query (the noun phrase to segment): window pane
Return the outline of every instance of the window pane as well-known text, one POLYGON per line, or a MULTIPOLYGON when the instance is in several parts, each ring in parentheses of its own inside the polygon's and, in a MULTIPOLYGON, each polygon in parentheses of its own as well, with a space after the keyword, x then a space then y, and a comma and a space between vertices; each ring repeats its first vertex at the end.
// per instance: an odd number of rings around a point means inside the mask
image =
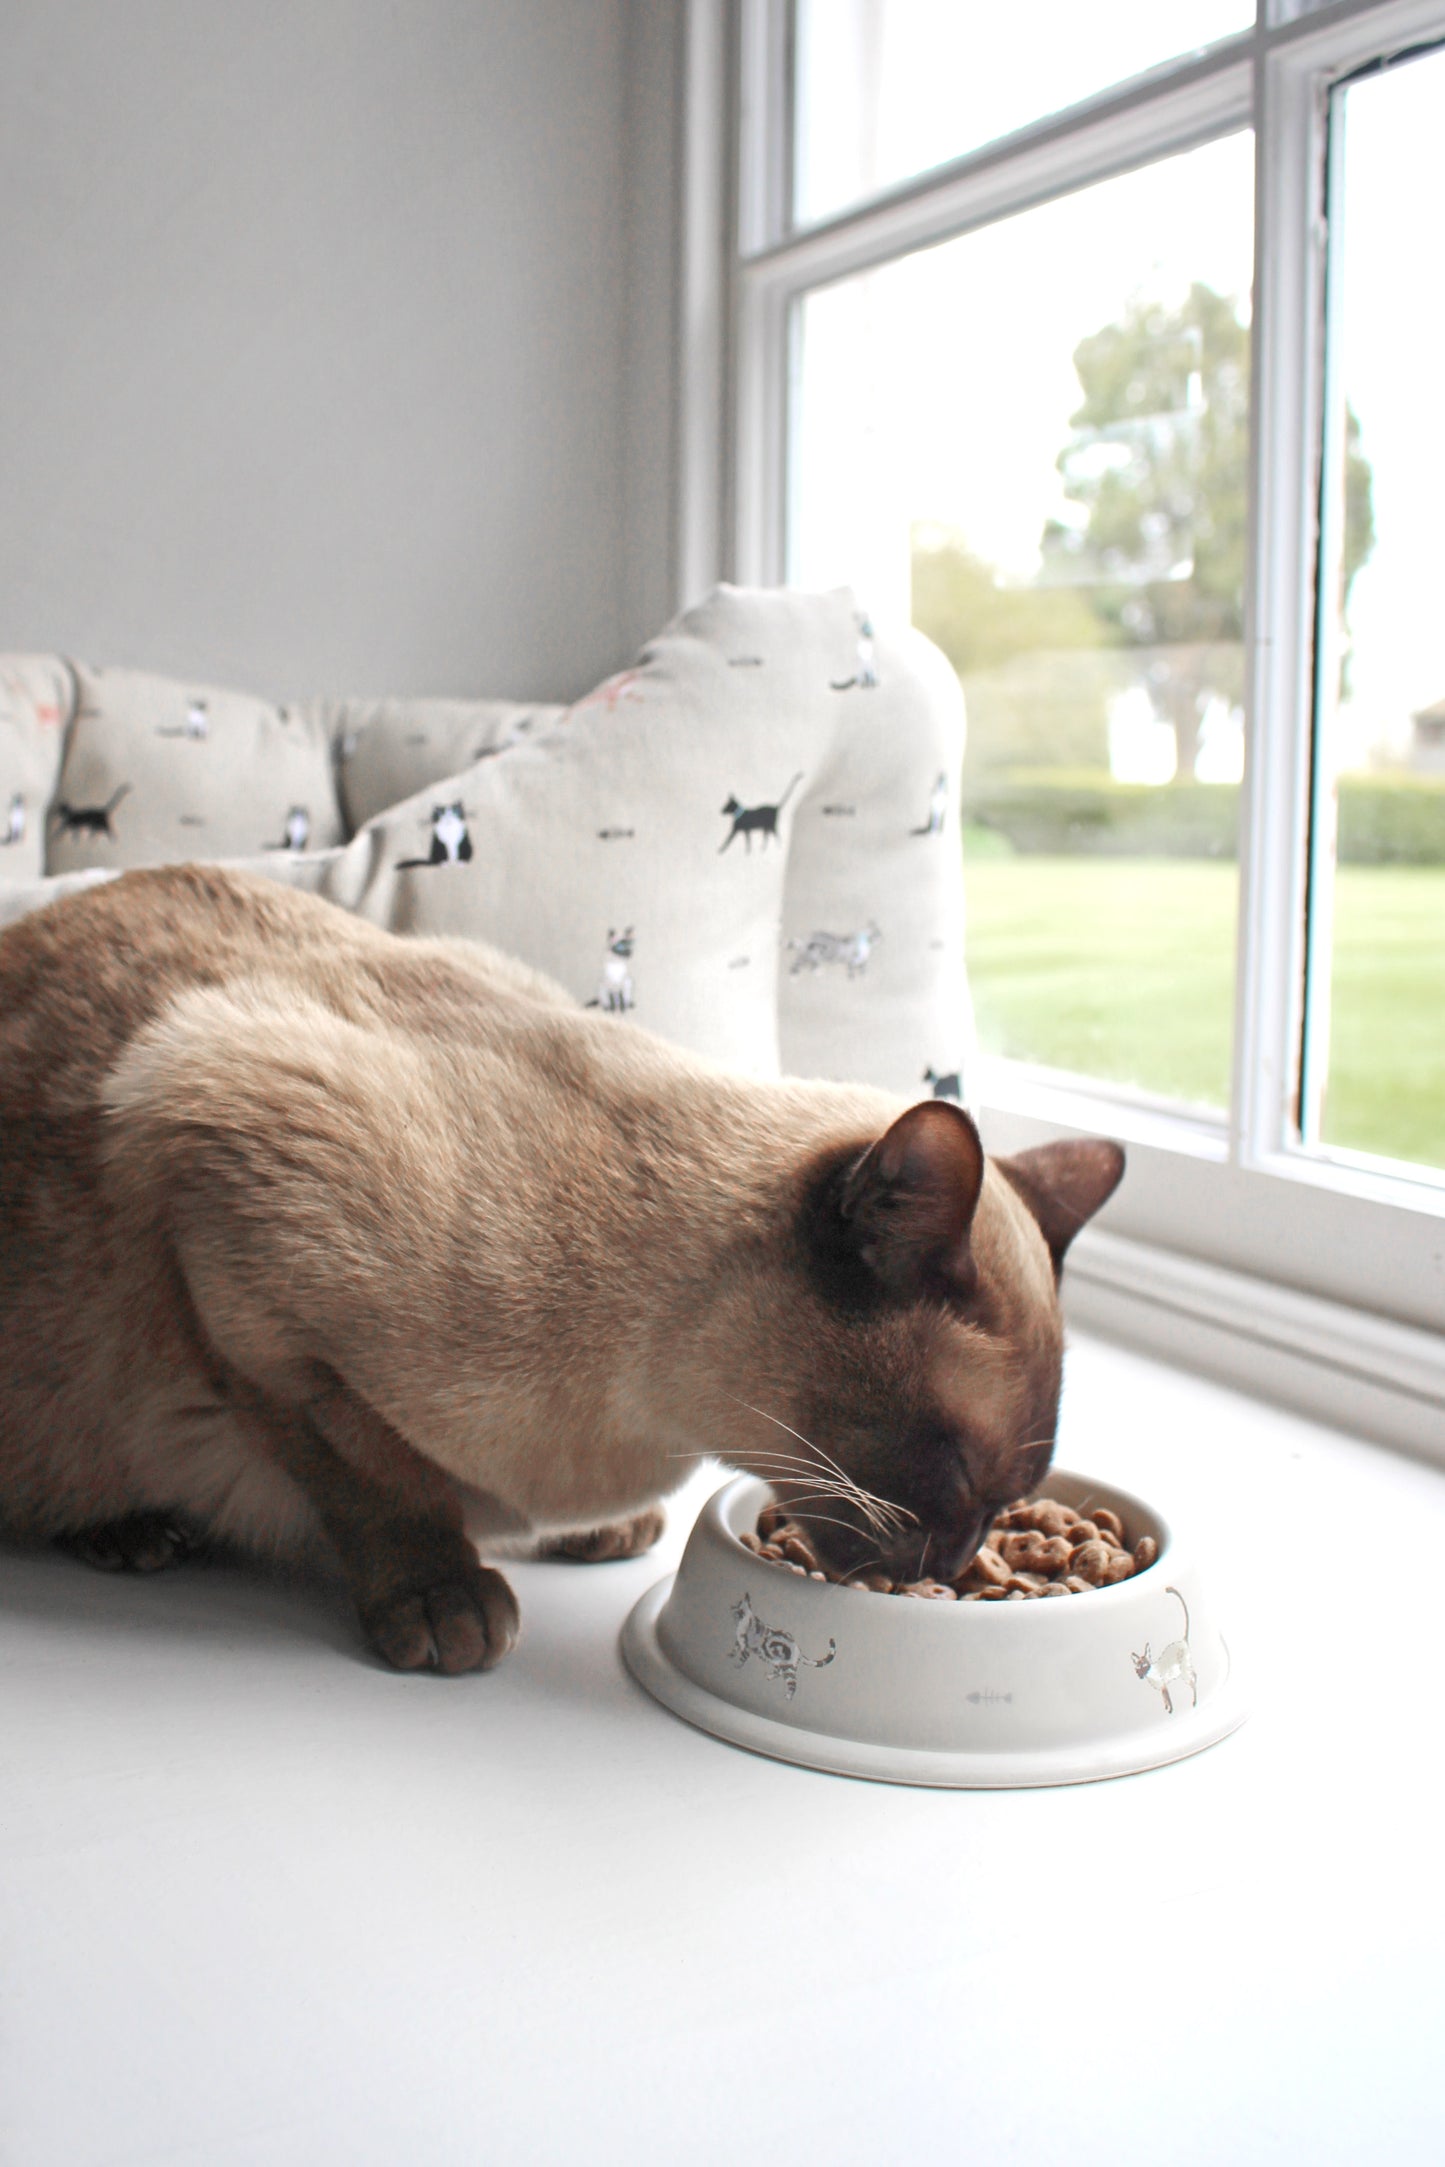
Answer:
POLYGON ((1080 7, 1075 0, 1045 0, 1010 8, 959 5, 957 0, 796 0, 794 217, 805 224, 1161 64, 1252 27, 1254 0, 1118 0, 1103 8, 1080 7))
POLYGON ((959 669, 971 717, 965 779, 971 975, 985 1048, 1212 1109, 1227 1104, 1231 1038, 1241 713, 1252 186, 1251 139, 1240 134, 807 296, 800 306, 793 419, 789 576, 806 587, 850 584, 868 609, 915 619, 959 669))
POLYGON ((1333 121, 1337 205, 1331 263, 1331 355, 1316 758, 1321 853, 1317 863, 1304 1121, 1307 1142, 1445 1168, 1445 640, 1441 627, 1445 449, 1437 419, 1445 297, 1422 211, 1438 200, 1438 146, 1445 117, 1445 58, 1437 54, 1360 81, 1335 95, 1333 121))

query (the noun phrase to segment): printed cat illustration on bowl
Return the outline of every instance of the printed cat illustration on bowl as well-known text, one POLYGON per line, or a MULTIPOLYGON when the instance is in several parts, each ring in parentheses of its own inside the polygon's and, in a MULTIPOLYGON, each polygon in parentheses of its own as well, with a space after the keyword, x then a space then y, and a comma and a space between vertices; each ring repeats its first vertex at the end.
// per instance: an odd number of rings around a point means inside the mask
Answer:
POLYGON ((1197 1675, 1189 1645, 1189 1613, 1187 1604, 1177 1588, 1170 1586, 1165 1591, 1178 1599, 1184 1612, 1184 1632, 1181 1638, 1166 1645, 1157 1658, 1152 1656, 1151 1645, 1147 1640, 1142 1653, 1131 1653, 1131 1660, 1138 1678, 1152 1686, 1162 1694, 1165 1715, 1175 1712, 1169 1688, 1186 1678, 1193 1696, 1192 1705, 1198 1704, 1197 1675))

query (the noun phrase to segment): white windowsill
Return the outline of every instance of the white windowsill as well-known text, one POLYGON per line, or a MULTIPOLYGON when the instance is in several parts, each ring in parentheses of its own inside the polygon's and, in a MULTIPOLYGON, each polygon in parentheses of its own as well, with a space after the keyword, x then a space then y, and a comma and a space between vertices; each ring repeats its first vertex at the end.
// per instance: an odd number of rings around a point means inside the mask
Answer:
POLYGON ((1093 1339, 1070 1353, 1060 1457, 1145 1493, 1192 1533, 1254 1705, 1243 1731, 1194 1759, 1123 1781, 1037 1793, 928 1793, 816 1775, 751 1756, 688 1729, 633 1687, 615 1653, 622 1616, 681 1551, 685 1507, 654 1556, 615 1567, 513 1567, 525 1615, 521 1646, 496 1674, 466 1681, 398 1679, 359 1660, 349 1623, 318 1597, 201 1569, 147 1582, 92 1575, 62 1559, 0 1555, 0 1905, 0 2151, 9 2166, 164 2160, 182 2167, 564 2163, 856 2161, 894 2153, 1105 2163, 1158 2158, 1178 2167, 1441 2157, 1445 2116, 1437 2069, 1445 1904, 1438 1852, 1439 1732, 1420 1682, 1438 1633, 1431 1558, 1445 1539, 1445 1476, 1093 1339))

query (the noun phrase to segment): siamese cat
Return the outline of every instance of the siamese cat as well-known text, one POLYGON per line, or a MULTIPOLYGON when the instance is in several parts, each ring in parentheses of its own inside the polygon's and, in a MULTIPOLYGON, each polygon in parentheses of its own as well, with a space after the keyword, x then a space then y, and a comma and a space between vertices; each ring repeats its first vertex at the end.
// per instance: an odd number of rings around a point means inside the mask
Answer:
POLYGON ((132 872, 24 917, 0 935, 0 1523, 9 1539, 58 1541, 96 1565, 150 1569, 203 1542, 340 1569, 371 1648, 396 1668, 460 1673, 495 1665, 517 1638, 518 1605, 487 1553, 629 1554, 657 1537, 657 1502, 710 1453, 768 1480, 833 1568, 956 1576, 999 1508, 1039 1482, 1052 1454, 1062 1368, 1057 1278, 1068 1241, 1119 1182, 1123 1153, 1105 1140, 1068 1141, 990 1162, 960 1106, 826 1083, 748 1081, 594 1011, 519 963, 476 943, 403 939, 281 884, 196 865, 132 872))

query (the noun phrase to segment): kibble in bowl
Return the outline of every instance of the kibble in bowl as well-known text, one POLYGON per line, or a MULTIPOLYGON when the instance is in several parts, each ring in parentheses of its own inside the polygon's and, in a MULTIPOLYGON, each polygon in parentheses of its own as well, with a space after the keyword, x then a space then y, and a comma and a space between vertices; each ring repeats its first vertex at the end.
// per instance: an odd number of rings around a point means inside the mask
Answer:
POLYGON ((1068 1595, 1117 1584, 1154 1564, 1160 1551, 1157 1536, 1146 1532, 1131 1543, 1120 1515, 1103 1504, 1082 1511, 1060 1499, 1041 1496, 1021 1499, 998 1514, 975 1559, 955 1581, 895 1580, 878 1570, 838 1575, 828 1569, 815 1549, 805 1521, 773 1501, 761 1508, 755 1530, 741 1532, 740 1543, 761 1559, 784 1565, 792 1572, 862 1590, 936 1600, 991 1601, 1068 1595))
POLYGON ((801 1520, 789 1520, 764 1482, 742 1476, 715 1494, 698 1517, 677 1573, 641 1598, 623 1629, 623 1655, 638 1681, 675 1713, 732 1743, 816 1768, 891 1781, 955 1787, 1000 1787, 1066 1783, 1130 1772, 1184 1757, 1224 1736, 1244 1718, 1230 1659, 1189 1546, 1152 1506, 1115 1486, 1055 1468, 1040 1493, 1000 1513, 976 1559, 955 1584, 830 1577, 801 1520))

